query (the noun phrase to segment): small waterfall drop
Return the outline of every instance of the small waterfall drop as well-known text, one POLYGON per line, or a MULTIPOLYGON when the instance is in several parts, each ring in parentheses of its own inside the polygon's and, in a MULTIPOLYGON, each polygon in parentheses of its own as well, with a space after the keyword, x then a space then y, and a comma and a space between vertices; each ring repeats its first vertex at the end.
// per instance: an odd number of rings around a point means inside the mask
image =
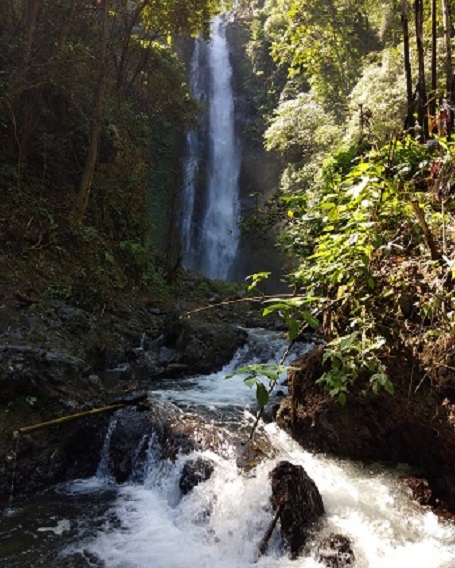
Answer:
POLYGON ((117 420, 114 416, 110 421, 101 452, 100 461, 96 473, 96 478, 107 482, 110 478, 110 459, 109 455, 110 449, 110 441, 117 424, 117 420))
POLYGON ((240 233, 238 225, 240 209, 239 202, 239 185, 240 157, 234 122, 234 100, 232 86, 232 69, 229 59, 229 47, 226 35, 226 20, 218 16, 212 23, 212 40, 207 44, 200 40, 196 42, 191 68, 191 86, 195 97, 200 100, 204 98, 203 90, 204 62, 207 61, 209 79, 208 96, 205 115, 206 127, 189 134, 187 140, 188 151, 185 167, 185 188, 183 202, 182 231, 184 262, 186 266, 200 271, 208 277, 225 280, 233 277, 234 265, 238 248, 240 233), (195 206, 199 193, 203 194, 199 207, 195 206), (201 168, 205 164, 206 176, 201 175, 201 168), (198 179, 205 177, 204 184, 198 183, 198 179))

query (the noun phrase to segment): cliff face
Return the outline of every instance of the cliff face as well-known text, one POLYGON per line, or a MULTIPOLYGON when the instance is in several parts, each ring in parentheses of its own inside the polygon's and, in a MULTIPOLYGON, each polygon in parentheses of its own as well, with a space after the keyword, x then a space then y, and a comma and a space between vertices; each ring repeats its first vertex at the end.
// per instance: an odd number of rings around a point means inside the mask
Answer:
MULTIPOLYGON (((262 206, 265 200, 275 193, 280 184, 281 162, 277 154, 264 150, 260 122, 260 113, 255 101, 254 82, 252 78, 253 70, 246 51, 248 39, 248 28, 241 18, 234 18, 227 27, 227 35, 231 51, 231 63, 233 71, 233 84, 235 100, 235 125, 241 146, 240 190, 242 211, 242 220, 246 220, 262 206)), ((268 233, 243 230, 240 245, 237 277, 242 280, 247 275, 260 271, 271 271, 272 275, 268 285, 273 289, 278 288, 283 260, 275 246, 275 232, 273 228, 268 233)))

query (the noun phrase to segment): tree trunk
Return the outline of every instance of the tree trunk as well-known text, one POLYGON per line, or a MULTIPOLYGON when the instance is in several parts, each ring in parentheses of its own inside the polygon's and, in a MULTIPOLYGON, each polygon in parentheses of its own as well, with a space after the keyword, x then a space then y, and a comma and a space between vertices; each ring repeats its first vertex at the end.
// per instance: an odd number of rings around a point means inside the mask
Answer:
MULTIPOLYGON (((442 0, 444 35, 446 50, 446 98, 449 105, 452 105, 455 99, 454 93, 455 87, 452 60, 452 46, 451 44, 452 28, 451 9, 449 0, 442 0)), ((450 115, 447 121, 447 137, 453 132, 453 114, 450 110, 450 115)))
POLYGON ((89 136, 89 146, 86 160, 79 187, 78 195, 73 210, 73 222, 76 224, 80 223, 85 215, 88 204, 97 160, 101 129, 102 111, 106 90, 107 60, 109 33, 108 25, 110 0, 101 0, 101 41, 98 61, 99 61, 97 82, 97 86, 94 94, 93 107, 93 112, 91 120, 89 136))
MULTIPOLYGON (((141 15, 145 7, 149 4, 150 0, 143 0, 130 15, 129 20, 122 32, 123 40, 122 42, 120 58, 117 73, 117 92, 121 91, 125 83, 125 75, 128 61, 127 60, 131 37, 135 26, 139 23, 141 15)), ((128 13, 126 17, 128 19, 128 13)))
POLYGON ((410 55, 409 38, 408 6, 407 0, 402 0, 402 10, 401 19, 403 31, 404 57, 404 64, 406 80, 407 104, 407 112, 405 122, 405 129, 411 128, 414 124, 413 111, 414 104, 413 99, 412 76, 410 55))
POLYGON ((64 47, 68 33, 71 28, 73 21, 75 13, 76 5, 76 0, 72 0, 71 3, 69 12, 67 18, 65 18, 62 24, 59 37, 58 46, 60 50, 64 47))
POLYGON ((24 52, 24 62, 26 68, 30 62, 31 53, 36 31, 36 27, 38 11, 38 5, 37 0, 26 0, 25 7, 26 20, 27 32, 27 37, 26 44, 24 52))
POLYGON ((422 129, 422 141, 426 141, 428 138, 427 100, 425 78, 425 68, 424 57, 425 57, 423 41, 423 25, 424 17, 423 0, 415 0, 415 25, 417 49, 418 61, 418 106, 417 108, 419 123, 422 129))
POLYGON ((437 0, 431 0, 431 33, 432 43, 431 66, 431 93, 429 101, 429 114, 431 115, 432 129, 436 126, 436 112, 437 104, 436 106, 437 88, 437 0))

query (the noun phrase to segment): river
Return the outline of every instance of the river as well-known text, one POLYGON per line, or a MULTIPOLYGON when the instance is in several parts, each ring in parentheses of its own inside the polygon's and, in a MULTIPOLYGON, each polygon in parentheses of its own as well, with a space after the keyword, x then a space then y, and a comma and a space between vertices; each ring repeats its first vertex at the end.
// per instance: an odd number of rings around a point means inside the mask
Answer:
MULTIPOLYGON (((284 459, 303 466, 320 490, 327 514, 315 540, 332 532, 341 533, 352 539, 357 568, 455 568, 455 526, 440 521, 432 512, 414 504, 399 478, 405 468, 388 469, 378 464, 367 465, 313 454, 304 450, 274 424, 262 425, 260 435, 269 437, 276 452, 247 473, 236 466, 236 449, 227 441, 222 456, 209 449, 192 453, 192 457, 206 457, 215 464, 214 474, 182 498, 178 482, 187 456, 179 456, 175 462, 158 460, 156 437, 148 431, 142 443, 147 445, 146 460, 126 484, 116 484, 109 475, 109 441, 107 437, 97 475, 90 479, 72 481, 25 501, 15 500, 12 509, 1 515, 0 564, 1 568, 80 568, 95 567, 118 568, 276 568, 321 568, 313 548, 293 562, 281 553, 279 530, 275 531, 265 555, 257 559, 257 546, 272 518, 269 473, 277 462, 284 459)), ((183 411, 201 415, 216 428, 234 431, 253 422, 254 393, 242 384, 242 377, 225 380, 225 376, 248 361, 264 362, 278 358, 284 347, 283 339, 268 332, 251 332, 249 345, 241 349, 230 364, 221 371, 212 375, 157 383, 150 389, 150 397, 165 404, 177 404, 183 411)), ((115 415, 111 423, 111 430, 116 427, 115 415)))

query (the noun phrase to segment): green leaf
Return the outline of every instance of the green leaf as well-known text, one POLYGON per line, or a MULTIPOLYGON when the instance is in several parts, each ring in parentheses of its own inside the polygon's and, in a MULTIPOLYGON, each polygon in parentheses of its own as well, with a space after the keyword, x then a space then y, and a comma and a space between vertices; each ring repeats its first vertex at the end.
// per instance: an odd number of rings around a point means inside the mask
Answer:
POLYGON ((342 392, 338 395, 338 402, 339 402, 341 406, 345 406, 346 402, 346 394, 342 392))
POLYGON ((287 321, 288 329, 288 338, 291 342, 297 338, 299 330, 299 325, 298 321, 294 318, 289 318, 288 323, 287 321))
POLYGON ((259 382, 257 382, 256 396, 258 404, 262 408, 266 406, 269 400, 269 394, 263 383, 259 382))
POLYGON ((318 329, 320 325, 320 323, 318 319, 314 316, 310 312, 302 311, 302 315, 303 317, 310 326, 314 329, 318 329))
POLYGON ((384 384, 383 386, 386 391, 391 395, 395 394, 394 393, 394 386, 392 382, 388 379, 384 384))
POLYGON ((256 375, 250 375, 244 379, 244 384, 250 388, 251 388, 256 384, 257 380, 257 379, 256 375))

